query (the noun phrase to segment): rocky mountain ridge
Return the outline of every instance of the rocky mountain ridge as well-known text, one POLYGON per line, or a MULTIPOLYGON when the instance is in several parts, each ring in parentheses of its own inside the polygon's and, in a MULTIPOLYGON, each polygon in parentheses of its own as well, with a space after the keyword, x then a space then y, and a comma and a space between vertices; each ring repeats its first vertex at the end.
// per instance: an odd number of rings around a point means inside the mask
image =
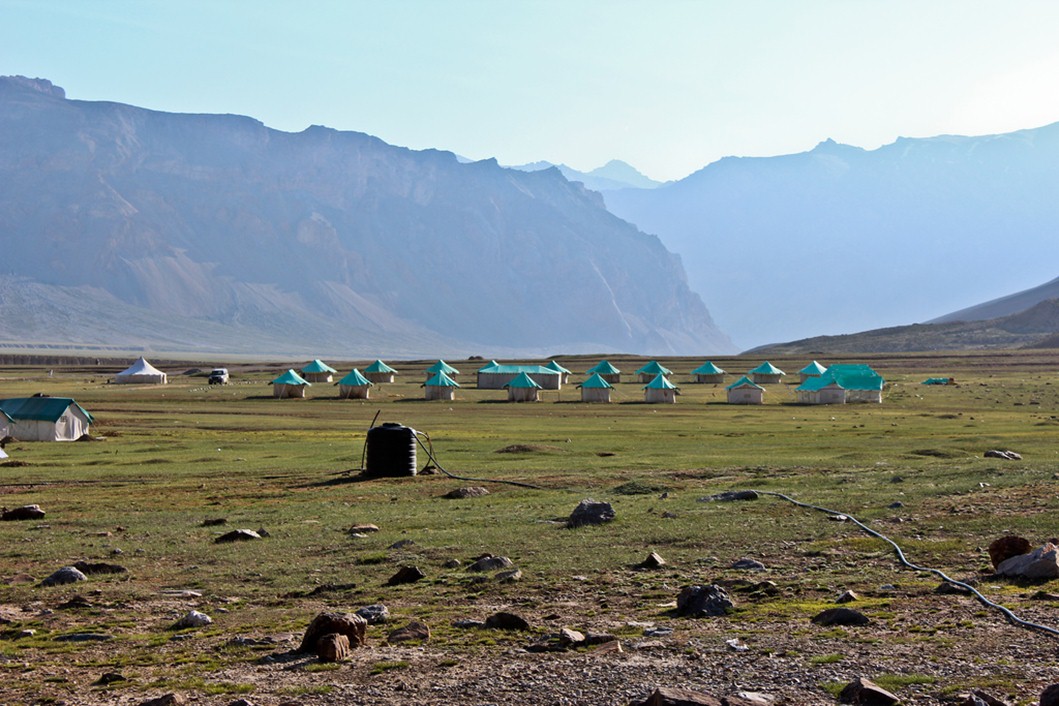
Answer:
POLYGON ((656 354, 731 351, 731 345, 687 283, 679 260, 657 240, 607 212, 598 194, 571 183, 554 170, 531 173, 501 168, 493 159, 463 165, 450 152, 399 149, 368 135, 313 126, 300 133, 282 133, 244 116, 167 114, 115 103, 70 100, 47 80, 0 77, 0 206, 5 265, 0 275, 0 341, 57 340, 163 346, 178 349, 369 355, 542 354, 547 351, 624 351, 656 354))

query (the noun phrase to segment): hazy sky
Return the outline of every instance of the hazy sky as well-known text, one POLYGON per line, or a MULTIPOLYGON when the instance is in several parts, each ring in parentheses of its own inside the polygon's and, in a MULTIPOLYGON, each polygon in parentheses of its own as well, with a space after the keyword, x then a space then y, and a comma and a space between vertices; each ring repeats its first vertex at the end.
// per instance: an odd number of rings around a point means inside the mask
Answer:
POLYGON ((996 133, 1059 121, 1059 2, 784 0, 753 2, 582 0, 331 0, 0 0, 0 73, 47 78, 66 89, 69 98, 116 101, 164 111, 244 114, 280 130, 299 131, 312 124, 370 133, 398 146, 447 149, 474 159, 494 157, 506 165, 547 159, 587 171, 613 158, 625 160, 655 179, 678 179, 725 155, 768 155, 804 151, 826 138, 871 149, 903 136, 996 133))

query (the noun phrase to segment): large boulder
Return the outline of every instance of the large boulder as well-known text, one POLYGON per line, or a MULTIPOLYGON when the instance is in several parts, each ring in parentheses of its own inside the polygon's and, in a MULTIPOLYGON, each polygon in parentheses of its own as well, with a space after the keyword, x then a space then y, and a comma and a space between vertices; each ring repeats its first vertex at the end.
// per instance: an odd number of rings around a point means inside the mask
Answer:
POLYGON ((994 569, 998 567, 1003 561, 1012 557, 1029 553, 1031 550, 1031 545, 1029 541, 1022 537, 1012 535, 1008 535, 995 540, 988 546, 988 553, 994 569))
POLYGON ((349 613, 325 612, 316 616, 311 622, 297 651, 302 652, 317 652, 317 642, 324 636, 337 633, 348 637, 350 649, 365 645, 367 621, 363 618, 357 615, 349 613))
POLYGON ((5 521, 36 520, 45 518, 46 513, 36 504, 32 504, 10 509, 4 508, 0 514, 0 520, 5 521))
POLYGON ((689 617, 722 616, 734 608, 734 603, 726 591, 715 583, 706 586, 698 585, 685 586, 677 596, 677 613, 682 616, 689 617))
POLYGON ((865 678, 857 678, 846 686, 839 694, 839 703, 850 704, 857 706, 892 706, 900 701, 898 697, 869 680, 865 678))
POLYGON ((568 518, 567 527, 574 528, 589 525, 597 525, 612 521, 615 517, 615 512, 610 503, 597 501, 590 499, 584 499, 577 506, 568 518))
POLYGON ((1059 578, 1059 549, 1053 543, 1047 543, 1027 554, 1010 557, 999 564, 996 568, 997 574, 1005 576, 1033 579, 1050 579, 1059 578))

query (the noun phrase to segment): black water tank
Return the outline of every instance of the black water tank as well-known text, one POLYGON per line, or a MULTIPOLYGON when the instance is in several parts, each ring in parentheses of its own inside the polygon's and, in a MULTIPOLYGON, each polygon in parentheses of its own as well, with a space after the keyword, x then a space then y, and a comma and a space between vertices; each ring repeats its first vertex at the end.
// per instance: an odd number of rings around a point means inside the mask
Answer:
POLYGON ((416 439, 414 430, 397 423, 385 423, 379 426, 372 427, 367 434, 366 473, 378 476, 415 476, 417 472, 416 451, 416 439))

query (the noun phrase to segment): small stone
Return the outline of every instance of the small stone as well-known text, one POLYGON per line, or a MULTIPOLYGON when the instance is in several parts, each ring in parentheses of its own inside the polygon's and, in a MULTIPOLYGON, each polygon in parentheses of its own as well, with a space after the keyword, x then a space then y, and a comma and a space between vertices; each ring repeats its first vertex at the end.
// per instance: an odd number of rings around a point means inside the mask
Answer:
POLYGON ((413 621, 406 626, 402 628, 395 630, 388 634, 386 639, 388 644, 395 644, 412 641, 420 641, 425 642, 429 640, 431 635, 429 627, 425 624, 417 621, 413 621))
POLYGON ((1059 601, 1059 594, 1052 593, 1041 590, 1036 592, 1030 596, 1031 600, 1055 601, 1059 601))
POLYGON ((836 599, 835 603, 842 604, 852 602, 859 600, 859 596, 854 591, 850 590, 846 590, 836 599))
POLYGON ((652 637, 657 638, 670 636, 674 633, 674 629, 670 627, 648 627, 643 630, 643 635, 646 637, 652 637))
POLYGON ((316 642, 315 653, 321 662, 339 662, 347 660, 350 656, 350 640, 345 634, 337 633, 330 633, 320 636, 316 642))
POLYGON ((725 644, 733 651, 740 652, 744 652, 749 651, 749 647, 747 645, 737 638, 730 638, 732 639, 725 640, 725 644))
POLYGON ((730 564, 730 568, 739 570, 762 571, 766 569, 765 565, 759 561, 748 558, 742 558, 730 564))
POLYGON ((692 585, 683 588, 677 598, 677 615, 692 617, 717 616, 724 615, 734 608, 734 604, 726 591, 721 587, 715 584, 705 586, 699 585, 692 585))
POLYGON ((570 648, 576 647, 586 642, 586 636, 579 631, 569 628, 563 627, 559 633, 559 642, 563 647, 570 648))
POLYGON ((996 698, 980 690, 972 690, 966 697, 962 703, 965 706, 1010 706, 1007 702, 996 698))
POLYGON ((666 561, 661 556, 655 552, 650 552, 647 556, 644 561, 637 565, 638 568, 645 569, 657 569, 666 565, 666 561))
POLYGON ((849 520, 849 517, 843 514, 832 514, 828 516, 828 520, 838 522, 845 522, 849 520))
POLYGON ((213 541, 216 543, 225 543, 249 541, 262 539, 261 535, 256 531, 249 529, 235 529, 218 537, 213 541))
POLYGON ((1022 456, 1018 453, 1010 450, 1003 450, 991 449, 984 453, 984 458, 996 458, 1006 460, 1021 460, 1022 456))
POLYGON ((619 640, 613 640, 593 647, 591 651, 592 655, 600 655, 614 653, 623 653, 623 649, 619 640))
POLYGON ((700 498, 698 502, 720 502, 743 501, 757 500, 760 496, 756 491, 750 490, 734 490, 732 491, 727 491, 717 494, 700 498))
POLYGON ((206 527, 218 526, 223 525, 227 523, 227 518, 207 518, 202 521, 201 526, 206 527))
POLYGON ((415 546, 416 542, 410 539, 398 540, 400 541, 395 542, 388 547, 388 549, 395 550, 404 549, 410 547, 415 546))
POLYGON ((935 593, 941 595, 969 595, 972 593, 970 589, 963 586, 961 586, 948 582, 944 582, 936 586, 935 593))
POLYGON ((503 568, 509 568, 514 566, 512 560, 507 557, 501 556, 495 556, 487 554, 479 558, 467 567, 467 571, 474 571, 478 572, 487 571, 491 571, 503 568))
POLYGON ((92 684, 96 686, 105 686, 111 684, 123 682, 127 681, 127 678, 122 674, 115 672, 106 672, 101 675, 97 681, 92 684))
POLYGON ((859 706, 892 706, 900 701, 895 695, 865 678, 857 678, 843 689, 839 695, 839 702, 859 706))
POLYGON ((79 609, 90 608, 92 604, 85 598, 79 595, 76 595, 67 601, 59 605, 58 608, 64 610, 79 609))
POLYGON ((244 699, 238 699, 228 703, 227 706, 255 706, 254 702, 244 699))
POLYGON ((832 608, 823 611, 812 618, 810 622, 822 626, 829 626, 834 625, 851 626, 866 625, 871 621, 864 614, 856 610, 847 608, 832 608))
POLYGON ((643 701, 635 702, 630 706, 722 706, 722 701, 708 694, 692 691, 687 689, 670 687, 658 687, 643 701))
POLYGON ((141 702, 138 706, 182 706, 187 703, 184 697, 175 693, 169 693, 156 698, 141 702))
POLYGON ((474 629, 486 627, 485 622, 480 620, 470 619, 458 619, 452 622, 453 627, 461 629, 474 629))
POLYGON ((417 582, 427 576, 417 566, 406 566, 401 568, 388 580, 386 585, 392 586, 417 582))
POLYGON ((380 531, 380 529, 376 524, 364 523, 362 524, 355 524, 349 528, 348 532, 354 534, 371 534, 380 531))
POLYGON ((266 538, 271 536, 270 532, 264 527, 259 527, 256 531, 258 535, 262 538, 266 538))
POLYGON ((499 582, 506 583, 512 583, 519 582, 522 578, 523 574, 521 570, 517 569, 499 572, 495 575, 495 579, 499 582))
POLYGON ((530 629, 529 623, 523 618, 516 614, 501 611, 490 616, 485 620, 483 627, 487 629, 517 630, 521 631, 530 629))
POLYGON ((889 510, 890 509, 897 509, 902 508, 904 507, 904 503, 900 501, 895 501, 888 505, 889 510))
POLYGON ((448 492, 441 497, 448 499, 461 499, 481 497, 489 494, 489 490, 483 487, 461 487, 448 492))
POLYGON ((450 569, 454 569, 459 568, 462 564, 459 559, 452 558, 448 560, 443 564, 443 568, 450 569))
POLYGON ((36 503, 15 508, 9 510, 5 508, 0 513, 0 521, 38 520, 43 518, 47 515, 36 503))
POLYGON ((365 620, 368 625, 373 625, 388 622, 390 615, 388 608, 382 604, 373 604, 371 605, 362 607, 356 610, 355 614, 365 620))
POLYGON ((575 528, 587 525, 597 525, 613 521, 616 515, 610 503, 604 502, 598 502, 591 499, 583 499, 571 514, 567 521, 567 527, 575 528))
POLYGON ((172 625, 172 629, 177 630, 191 628, 203 627, 212 623, 214 621, 208 615, 195 610, 191 610, 179 620, 172 625))
POLYGON ((36 633, 36 629, 24 629, 19 631, 16 635, 17 639, 33 637, 36 633))
POLYGON ((87 576, 75 567, 71 566, 67 566, 56 571, 41 582, 41 586, 51 586, 64 585, 87 580, 87 576))

